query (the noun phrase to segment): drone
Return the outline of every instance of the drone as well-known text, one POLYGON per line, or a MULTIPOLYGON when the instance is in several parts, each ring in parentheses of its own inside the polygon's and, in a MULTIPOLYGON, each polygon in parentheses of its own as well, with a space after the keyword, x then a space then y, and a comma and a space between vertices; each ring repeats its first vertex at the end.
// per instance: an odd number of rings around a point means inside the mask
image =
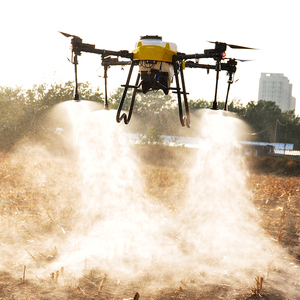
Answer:
POLYGON ((114 51, 102 49, 98 49, 92 44, 83 43, 83 41, 80 37, 66 33, 60 32, 66 37, 71 37, 71 46, 72 56, 71 61, 74 65, 75 71, 75 87, 74 100, 79 102, 77 73, 78 57, 84 52, 101 55, 101 63, 104 68, 105 91, 104 108, 108 110, 107 87, 107 71, 109 67, 117 65, 121 66, 130 65, 129 71, 125 85, 121 85, 124 89, 117 111, 116 120, 119 123, 123 120, 125 124, 129 123, 132 116, 135 99, 137 92, 141 92, 145 94, 150 91, 155 91, 162 90, 166 96, 171 91, 177 95, 180 122, 183 127, 191 128, 190 114, 184 76, 184 68, 197 68, 206 69, 208 73, 211 69, 216 71, 216 81, 213 105, 211 109, 218 110, 217 95, 218 91, 219 75, 221 71, 227 71, 228 79, 228 84, 224 110, 228 111, 228 98, 231 84, 234 82, 234 75, 237 69, 236 65, 238 60, 234 58, 226 58, 226 52, 227 46, 234 49, 247 49, 254 50, 255 48, 241 46, 219 42, 208 42, 215 44, 215 48, 204 50, 204 53, 186 54, 177 51, 177 44, 169 42, 164 42, 160 36, 154 35, 141 36, 139 41, 136 44, 134 50, 130 52, 127 50, 114 51), (133 89, 128 115, 122 111, 128 89, 133 89), (137 77, 134 84, 130 84, 134 66, 139 68, 137 77), (199 59, 214 59, 214 64, 200 64, 199 59), (174 80, 175 77, 175 87, 171 86, 174 80), (184 104, 185 115, 184 116, 182 101, 184 104))

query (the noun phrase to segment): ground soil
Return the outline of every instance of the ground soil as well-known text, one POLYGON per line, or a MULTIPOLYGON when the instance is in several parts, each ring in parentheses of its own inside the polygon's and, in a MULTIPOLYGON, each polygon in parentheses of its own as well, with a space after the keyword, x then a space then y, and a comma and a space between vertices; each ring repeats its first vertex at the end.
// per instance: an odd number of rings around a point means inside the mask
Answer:
MULTIPOLYGON (((171 286, 164 286, 157 288, 149 289, 149 282, 154 282, 158 278, 153 278, 148 274, 142 274, 133 281, 125 280, 119 282, 116 278, 108 277, 99 270, 91 270, 78 279, 65 277, 62 269, 44 278, 37 276, 33 279, 26 279, 26 270, 24 266, 10 260, 10 253, 3 252, 1 248, 13 233, 19 243, 26 242, 41 235, 55 234, 58 238, 63 234, 55 224, 59 224, 65 228, 71 228, 77 213, 76 208, 72 206, 72 200, 79 196, 75 186, 68 181, 65 185, 56 186, 56 179, 65 178, 67 172, 70 179, 75 171, 68 165, 64 166, 48 162, 48 168, 54 169, 55 177, 46 182, 41 179, 38 184, 33 184, 32 178, 41 178, 45 165, 42 160, 33 161, 28 158, 9 153, 0 154, 0 224, 1 228, 0 253, 0 299, 113 299, 121 299, 138 298, 138 291, 140 299, 269 299, 276 300, 291 299, 282 290, 278 290, 268 281, 264 282, 262 290, 258 290, 253 277, 253 286, 247 286, 237 289, 234 283, 222 284, 206 284, 197 280, 181 281, 171 286), (70 199, 70 203, 66 202, 59 210, 53 200, 60 197, 70 199)), ((252 196, 251 200, 262 215, 261 224, 262 228, 279 244, 288 251, 291 260, 296 264, 300 264, 300 248, 299 244, 300 222, 300 189, 299 162, 295 160, 275 158, 258 158, 252 157, 247 160, 251 171, 248 178, 247 187, 252 196)), ((193 150, 181 148, 172 149, 168 147, 141 147, 135 150, 143 163, 140 169, 146 181, 146 192, 158 201, 164 201, 169 203, 170 208, 175 210, 176 206, 185 190, 187 177, 184 170, 185 166, 181 165, 179 159, 184 152, 186 156, 193 150)), ((43 252, 39 253, 32 253, 28 250, 26 255, 42 268, 47 266, 47 262, 55 260, 57 251, 54 245, 43 252)))

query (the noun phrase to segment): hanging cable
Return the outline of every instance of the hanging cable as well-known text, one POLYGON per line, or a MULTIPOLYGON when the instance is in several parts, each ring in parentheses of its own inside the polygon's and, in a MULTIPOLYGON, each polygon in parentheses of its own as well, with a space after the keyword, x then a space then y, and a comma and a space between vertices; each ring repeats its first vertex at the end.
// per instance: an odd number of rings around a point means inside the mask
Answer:
POLYGON ((286 126, 288 124, 282 124, 277 118, 276 122, 280 124, 282 126, 286 126))
MULTIPOLYGON (((270 127, 274 125, 274 123, 271 124, 267 127, 261 131, 259 132, 254 133, 250 133, 244 132, 246 134, 253 136, 260 134, 264 132, 270 128, 270 127)), ((277 122, 278 123, 282 126, 286 126, 288 124, 283 124, 277 119, 275 123, 275 126, 277 122)))
POLYGON ((250 133, 244 132, 246 134, 253 136, 260 134, 264 132, 270 128, 270 127, 274 125, 273 123, 271 124, 266 128, 259 132, 254 133, 250 133))

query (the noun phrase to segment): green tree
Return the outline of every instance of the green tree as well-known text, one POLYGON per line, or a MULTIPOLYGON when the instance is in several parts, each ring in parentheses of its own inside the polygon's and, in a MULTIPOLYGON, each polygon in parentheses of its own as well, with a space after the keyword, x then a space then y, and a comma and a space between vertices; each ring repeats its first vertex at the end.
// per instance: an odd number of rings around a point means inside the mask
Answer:
MULTIPOLYGON (((242 118, 244 118, 246 112, 246 108, 243 104, 240 99, 233 99, 228 105, 228 111, 235 113, 242 118)), ((225 102, 224 105, 225 107, 225 102)))
MULTIPOLYGON (((109 108, 114 109, 118 109, 123 94, 124 88, 119 88, 115 90, 114 91, 108 98, 109 108)), ((132 89, 128 89, 123 106, 122 110, 129 110, 130 105, 132 97, 132 89)))
POLYGON ((281 109, 274 102, 268 101, 260 100, 257 102, 251 101, 246 105, 246 109, 245 114, 243 118, 252 128, 255 133, 256 133, 255 138, 256 141, 267 142, 273 142, 274 138, 275 128, 277 120, 283 121, 281 117, 282 115, 281 109))
MULTIPOLYGON (((134 112, 139 113, 137 114, 144 115, 150 113, 158 114, 164 108, 168 109, 171 108, 175 100, 171 95, 166 95, 160 90, 156 92, 149 92, 145 94, 139 92, 136 94, 135 101, 134 112)), ((117 109, 121 100, 123 94, 124 88, 117 88, 109 97, 108 101, 111 108, 117 109)), ((122 110, 128 110, 130 106, 133 91, 132 89, 128 89, 125 99, 124 104, 122 110)))
POLYGON ((26 104, 26 100, 25 96, 21 87, 12 88, 10 87, 0 87, 0 149, 4 150, 9 148, 13 145, 15 141, 19 139, 26 127, 26 113, 25 108, 26 104))
POLYGON ((277 142, 288 143, 293 143, 294 145, 294 149, 300 149, 300 117, 296 115, 295 115, 293 111, 286 111, 282 113, 281 118, 279 122, 277 122, 276 139, 277 142))
POLYGON ((163 145, 164 141, 160 134, 160 131, 158 127, 154 126, 149 126, 151 127, 148 127, 145 135, 143 136, 141 140, 141 144, 146 145, 155 145, 153 144, 163 145))
POLYGON ((191 111, 198 110, 196 109, 211 108, 212 106, 212 102, 209 102, 203 99, 198 99, 196 100, 189 100, 189 107, 191 111))
MULTIPOLYGON (((64 83, 56 83, 51 85, 45 84, 34 85, 31 89, 25 90, 20 87, 0 87, 0 149, 5 150, 5 149, 9 150, 16 142, 26 136, 34 136, 36 132, 40 129, 37 121, 41 115, 56 104, 64 101, 73 99, 74 91, 74 85, 71 81, 64 83)), ((79 88, 80 98, 84 100, 90 100, 98 102, 103 102, 103 96, 100 92, 99 88, 93 88, 88 82, 79 84, 79 88)))
MULTIPOLYGON (((25 90, 20 87, 0 87, 0 149, 8 149, 14 145, 14 143, 26 136, 34 136, 38 129, 40 129, 38 119, 54 105, 64 101, 73 99, 74 91, 74 83, 70 82, 62 83, 33 85, 31 89, 25 90)), ((274 142, 276 133, 276 142, 281 142, 294 143, 296 149, 300 149, 300 120, 299 116, 295 116, 293 112, 282 112, 275 103, 261 100, 257 102, 251 101, 245 106, 238 100, 235 99, 229 103, 229 110, 237 114, 251 126, 254 133, 255 141, 274 142)), ((142 126, 138 127, 139 133, 154 137, 164 135, 184 135, 188 132, 180 126, 178 118, 178 107, 176 98, 172 94, 166 95, 160 91, 154 93, 150 92, 146 94, 137 93, 134 109, 134 114, 142 120, 142 126)), ((78 87, 81 100, 90 100, 98 102, 103 102, 103 95, 98 87, 94 88, 88 82, 84 83, 80 83, 78 87)), ((202 99, 188 101, 191 112, 200 109, 212 107, 212 103, 202 99)), ((110 108, 117 109, 123 93, 123 89, 119 87, 109 98, 110 108)), ((131 100, 133 90, 129 88, 125 101, 123 109, 128 110, 131 100)), ((224 108, 224 102, 219 102, 219 109, 224 108)), ((189 134, 193 134, 190 129, 189 134)))
POLYGON ((149 92, 145 94, 138 94, 137 101, 137 113, 143 116, 150 114, 158 114, 164 109, 171 109, 173 106, 176 100, 170 94, 166 95, 160 90, 156 92, 149 92))

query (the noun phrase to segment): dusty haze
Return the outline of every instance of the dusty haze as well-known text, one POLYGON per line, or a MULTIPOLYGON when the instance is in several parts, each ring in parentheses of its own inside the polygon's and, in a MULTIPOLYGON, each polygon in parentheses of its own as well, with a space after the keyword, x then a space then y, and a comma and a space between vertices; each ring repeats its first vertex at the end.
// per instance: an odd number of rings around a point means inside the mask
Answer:
POLYGON ((175 211, 146 194, 144 179, 139 170, 139 162, 134 153, 133 144, 124 134, 125 125, 116 123, 114 110, 108 111, 92 109, 88 102, 76 103, 72 101, 58 105, 49 116, 48 121, 57 120, 58 115, 64 119, 57 134, 59 143, 64 143, 71 150, 68 155, 53 155, 43 147, 24 147, 16 151, 16 156, 24 156, 24 172, 30 176, 33 185, 45 189, 45 203, 38 204, 53 221, 56 229, 39 237, 38 229, 25 229, 33 235, 30 241, 22 238, 20 229, 10 228, 5 234, 11 236, 11 242, 2 244, 3 259, 19 264, 18 273, 26 264, 28 276, 45 278, 51 272, 64 268, 65 277, 79 277, 93 270, 99 270, 110 277, 134 280, 144 274, 148 274, 149 286, 160 287, 169 284, 175 284, 181 280, 215 284, 235 282, 238 286, 253 285, 255 276, 261 276, 286 292, 288 288, 280 285, 281 280, 277 278, 276 270, 296 281, 298 267, 289 263, 287 254, 265 234, 258 222, 259 216, 252 204, 246 186, 247 172, 237 139, 244 127, 243 122, 229 114, 208 110, 199 114, 198 131, 203 140, 194 157, 184 158, 177 162, 187 169, 188 184, 179 209, 175 211), (32 257, 46 249, 59 253, 38 266, 32 257), (57 193, 53 195, 56 205, 47 206, 47 189, 48 185, 56 185, 57 193), (54 217, 65 210, 68 215, 66 224, 54 217))

